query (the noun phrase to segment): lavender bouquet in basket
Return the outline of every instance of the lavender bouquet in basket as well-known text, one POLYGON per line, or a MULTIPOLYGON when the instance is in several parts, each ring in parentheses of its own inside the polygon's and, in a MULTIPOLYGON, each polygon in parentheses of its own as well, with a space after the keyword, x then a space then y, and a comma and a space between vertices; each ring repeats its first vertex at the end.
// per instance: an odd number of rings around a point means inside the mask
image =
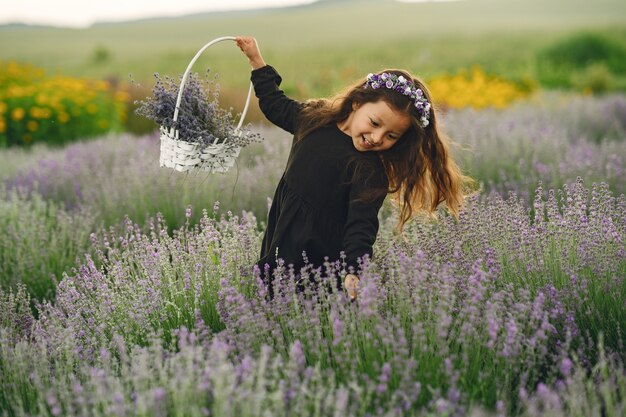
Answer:
POLYGON ((249 128, 242 129, 235 124, 235 117, 230 109, 226 110, 219 105, 219 85, 208 77, 204 80, 197 74, 191 73, 187 78, 183 86, 179 108, 176 113, 176 104, 180 89, 180 83, 168 76, 162 77, 155 73, 156 83, 153 89, 153 95, 137 103, 136 113, 157 123, 161 128, 161 144, 160 165, 172 168, 178 171, 201 170, 216 172, 225 172, 232 166, 242 147, 259 140, 259 135, 251 133, 249 128))

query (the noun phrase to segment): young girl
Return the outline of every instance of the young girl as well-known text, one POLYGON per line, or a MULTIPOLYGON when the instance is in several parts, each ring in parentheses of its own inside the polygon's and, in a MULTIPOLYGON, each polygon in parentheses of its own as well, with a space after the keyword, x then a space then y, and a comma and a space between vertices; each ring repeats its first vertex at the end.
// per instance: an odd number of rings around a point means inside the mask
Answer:
POLYGON ((386 70, 358 81, 334 98, 301 102, 289 99, 279 87, 282 79, 273 67, 265 64, 255 38, 240 36, 235 40, 253 67, 251 78, 261 110, 270 121, 294 135, 288 162, 273 199, 258 265, 266 274, 274 269, 278 258, 283 259, 286 265, 292 264, 297 272, 304 264, 303 251, 309 263, 322 266, 326 257, 332 261, 340 259, 340 252, 344 252, 347 266, 343 284, 351 299, 356 299, 358 283, 358 257, 371 256, 379 225, 378 213, 387 194, 391 193, 399 203, 400 210, 399 229, 417 212, 433 213, 442 201, 456 217, 464 199, 463 184, 471 179, 464 177, 449 154, 446 142, 437 129, 435 114, 429 92, 418 79, 401 70, 386 70))

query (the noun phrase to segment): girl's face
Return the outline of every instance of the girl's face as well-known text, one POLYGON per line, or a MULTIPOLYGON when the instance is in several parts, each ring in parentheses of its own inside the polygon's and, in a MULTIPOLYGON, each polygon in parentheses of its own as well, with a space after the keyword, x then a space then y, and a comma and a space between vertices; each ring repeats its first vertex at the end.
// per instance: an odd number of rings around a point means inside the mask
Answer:
POLYGON ((350 136, 356 149, 363 152, 368 151, 383 151, 388 149, 395 145, 399 138, 406 132, 410 125, 410 119, 408 115, 392 108, 383 100, 358 105, 358 104, 353 105, 353 110, 345 121, 338 123, 338 127, 345 133, 350 136))

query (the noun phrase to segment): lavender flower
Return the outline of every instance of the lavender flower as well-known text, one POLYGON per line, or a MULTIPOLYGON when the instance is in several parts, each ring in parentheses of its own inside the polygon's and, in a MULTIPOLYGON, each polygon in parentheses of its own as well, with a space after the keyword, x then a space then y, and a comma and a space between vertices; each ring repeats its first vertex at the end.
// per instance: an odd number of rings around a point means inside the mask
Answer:
POLYGON ((414 101, 414 106, 418 111, 420 118, 420 123, 423 128, 427 127, 429 123, 431 105, 425 97, 422 90, 416 87, 413 83, 402 76, 398 76, 391 73, 375 74, 371 73, 367 75, 367 77, 364 88, 370 87, 376 89, 383 87, 387 88, 409 97, 414 101))
POLYGON ((155 72, 156 82, 153 89, 153 95, 141 101, 135 103, 138 107, 136 113, 149 119, 166 129, 175 128, 178 132, 180 140, 192 143, 199 143, 205 146, 211 144, 226 143, 235 147, 242 147, 260 139, 259 135, 253 133, 247 128, 240 132, 236 132, 233 113, 219 106, 219 84, 207 77, 204 81, 195 73, 190 74, 186 81, 181 99, 177 121, 173 120, 180 83, 167 76, 163 78, 155 72))
MULTIPOLYGON (((318 415, 424 415, 475 416, 493 413, 531 417, 546 415, 565 416, 573 409, 622 412, 625 406, 626 373, 623 366, 625 241, 626 203, 621 182, 584 181, 576 174, 559 186, 559 164, 532 147, 525 148, 525 136, 506 136, 509 121, 524 114, 512 113, 474 115, 468 121, 481 120, 520 146, 512 164, 501 166, 517 192, 472 197, 458 221, 443 215, 438 223, 415 221, 407 225, 402 236, 393 233, 395 218, 385 206, 373 257, 361 260, 362 292, 353 304, 335 287, 342 263, 331 259, 322 267, 309 266, 297 272, 283 264, 274 272, 276 297, 270 299, 256 263, 263 225, 250 213, 236 214, 258 202, 257 211, 264 216, 268 177, 279 178, 291 138, 269 142, 249 155, 251 166, 246 167, 250 188, 238 189, 239 206, 224 200, 224 184, 212 184, 193 201, 174 193, 177 184, 145 194, 146 184, 170 182, 142 165, 126 171, 127 161, 158 151, 155 137, 129 141, 125 136, 57 150, 35 150, 32 161, 47 160, 36 171, 38 179, 53 174, 48 190, 66 186, 74 194, 73 179, 81 185, 80 205, 105 206, 109 228, 83 228, 79 214, 68 206, 50 224, 66 220, 68 227, 55 228, 40 220, 51 207, 34 197, 5 193, 0 205, 6 238, 0 242, 5 277, 46 268, 35 262, 42 246, 68 248, 59 235, 82 234, 85 240, 77 268, 65 267, 54 299, 42 304, 20 292, 0 291, 0 407, 8 415, 54 414, 67 415, 309 415, 313 409, 318 415), (525 195, 518 189, 536 184, 535 179, 515 178, 515 172, 527 173, 527 166, 549 173, 551 178, 525 195), (134 214, 167 206, 179 199, 172 212, 145 219, 134 214), (138 205, 127 219, 123 213, 139 200, 155 200, 153 207, 138 205), (136 188, 120 187, 120 178, 138 179, 136 188), (210 210, 218 195, 223 208, 210 210), (296 291, 295 278, 300 278, 304 291, 296 291), (27 408, 27 404, 37 404, 39 411, 27 408), (76 171, 65 170, 76 161, 76 171), (124 211, 109 213, 117 205, 124 211)), ((611 147, 588 147, 585 141, 574 143, 546 124, 531 129, 541 139, 533 144, 546 151, 551 138, 566 149, 573 146, 580 164, 596 171, 597 167, 621 161, 622 140, 611 147), (589 166, 584 164, 598 152, 604 156, 589 166)), ((47 191, 46 200, 54 200, 55 192, 47 191)), ((475 129, 466 134, 480 136, 483 131, 475 129)))

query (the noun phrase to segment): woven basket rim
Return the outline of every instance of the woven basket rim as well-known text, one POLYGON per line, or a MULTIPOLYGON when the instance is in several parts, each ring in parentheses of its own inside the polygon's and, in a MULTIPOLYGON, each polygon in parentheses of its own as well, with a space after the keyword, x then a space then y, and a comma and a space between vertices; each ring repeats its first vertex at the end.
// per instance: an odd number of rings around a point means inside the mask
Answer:
MULTIPOLYGON (((194 141, 190 141, 179 137, 179 130, 173 127, 169 128, 161 125, 160 128, 160 132, 175 140, 181 141, 186 143, 202 145, 206 142, 194 141)), ((231 137, 242 138, 248 136, 250 133, 236 127, 232 127, 230 130, 229 135, 223 143, 228 143, 231 137)), ((213 136, 219 139, 219 137, 213 136)))

